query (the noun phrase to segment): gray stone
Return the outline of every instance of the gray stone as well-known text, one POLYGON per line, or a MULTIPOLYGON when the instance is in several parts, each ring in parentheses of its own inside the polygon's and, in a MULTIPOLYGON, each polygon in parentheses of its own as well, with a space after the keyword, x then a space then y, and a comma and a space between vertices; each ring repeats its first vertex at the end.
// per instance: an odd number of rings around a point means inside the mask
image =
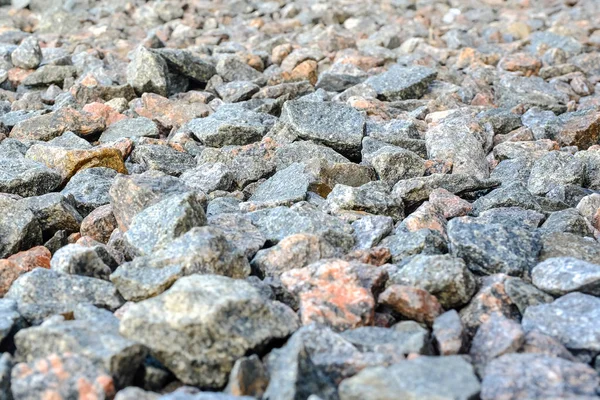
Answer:
POLYGON ((375 215, 367 215, 355 221, 351 224, 354 231, 355 245, 354 249, 368 249, 374 247, 384 238, 392 232, 395 223, 391 217, 375 215))
POLYGON ((498 181, 488 180, 482 180, 472 175, 456 174, 447 175, 445 174, 433 174, 428 176, 402 180, 395 184, 391 196, 403 199, 407 206, 427 200, 429 196, 435 189, 442 188, 447 190, 452 193, 460 196, 462 194, 490 188, 498 185, 498 181))
POLYGON ((233 213, 226 213, 219 215, 209 216, 208 223, 211 226, 217 227, 222 230, 227 240, 231 242, 235 248, 242 250, 249 259, 253 257, 258 250, 262 248, 266 240, 258 228, 253 225, 250 219, 245 215, 233 213))
POLYGON ((486 135, 485 128, 480 126, 473 119, 459 115, 446 117, 436 125, 427 130, 425 137, 428 155, 430 159, 436 159, 452 161, 452 168, 453 174, 458 174, 471 175, 481 179, 489 178, 489 165, 486 159, 486 152, 483 146, 487 143, 480 137, 486 135))
POLYGON ((567 57, 572 57, 583 51, 583 45, 573 37, 560 35, 549 31, 537 31, 529 35, 530 45, 530 51, 533 53, 537 53, 541 50, 539 49, 554 48, 562 49, 567 57))
POLYGON ((531 194, 525 185, 518 181, 516 182, 507 184, 493 190, 488 194, 477 199, 473 204, 473 214, 477 215, 488 210, 501 207, 517 207, 530 210, 541 211, 541 207, 538 203, 535 196, 531 194))
POLYGON ((133 301, 138 301, 155 296, 165 291, 180 277, 196 274, 214 274, 227 276, 240 279, 248 276, 250 272, 250 266, 247 259, 242 251, 234 246, 221 229, 214 227, 198 227, 193 228, 170 243, 163 249, 146 256, 139 257, 118 267, 110 278, 125 299, 133 301))
POLYGON ((204 198, 193 192, 169 196, 143 210, 134 216, 125 235, 126 240, 132 255, 147 255, 165 246, 194 227, 206 225, 206 218, 203 207, 204 198))
POLYGON ((249 199, 249 202, 267 205, 271 207, 282 205, 290 205, 299 201, 305 200, 309 186, 313 183, 315 179, 305 165, 300 163, 294 163, 284 169, 281 169, 259 186, 249 199))
POLYGON ((85 276, 107 280, 112 271, 110 267, 103 260, 94 247, 90 247, 77 244, 68 244, 58 250, 54 253, 50 263, 51 269, 61 273, 85 276))
POLYGON ((413 321, 405 321, 395 325, 391 328, 373 327, 361 327, 344 331, 340 335, 355 346, 361 352, 368 352, 391 355, 400 355, 405 356, 409 354, 431 354, 432 350, 428 331, 417 323, 413 321))
POLYGON ((215 67, 210 63, 188 51, 179 49, 167 48, 162 48, 160 49, 153 49, 149 51, 162 57, 166 62, 168 69, 178 74, 199 82, 207 82, 216 72, 215 67))
POLYGON ((593 263, 600 259, 600 244, 596 241, 592 239, 569 233, 556 232, 544 235, 542 239, 543 245, 540 255, 540 261, 555 257, 571 257, 593 263))
POLYGON ((5 298, 0 300, 0 343, 2 344, 2 348, 6 348, 6 342, 10 340, 12 335, 14 335, 24 324, 19 313, 16 301, 12 299, 5 298))
POLYGON ((551 213, 542 225, 539 230, 543 235, 556 232, 563 232, 575 234, 581 236, 593 237, 593 228, 589 222, 574 208, 570 208, 568 209, 551 213))
POLYGON ((585 164, 584 186, 593 190, 600 190, 600 151, 586 150, 588 151, 578 151, 574 156, 585 164))
POLYGON ((187 123, 185 127, 191 131, 196 138, 206 146, 215 147, 221 147, 229 145, 245 145, 254 142, 260 141, 264 135, 268 132, 275 122, 275 118, 271 115, 247 110, 238 105, 221 105, 216 112, 205 118, 195 119, 187 123))
POLYGON ((456 310, 450 310, 435 318, 432 328, 432 334, 433 342, 438 351, 441 356, 455 355, 461 353, 466 348, 466 333, 459 315, 456 310))
POLYGON ((167 96, 168 92, 168 88, 167 65, 163 58, 159 56, 142 46, 140 46, 133 52, 131 61, 127 67, 127 83, 131 85, 137 94, 141 96, 144 93, 149 92, 158 94, 162 96, 167 96))
POLYGON ((102 134, 99 139, 100 144, 114 141, 124 138, 133 138, 144 137, 159 138, 159 133, 158 128, 152 120, 143 117, 124 119, 111 124, 102 134))
POLYGON ((464 259, 471 270, 480 274, 504 273, 515 276, 528 276, 531 268, 536 264, 538 254, 541 249, 541 241, 539 235, 518 225, 514 226, 495 224, 482 224, 468 217, 453 218, 448 224, 447 230, 450 243, 451 253, 464 259))
POLYGON ((178 176, 187 170, 196 167, 197 164, 194 156, 186 152, 176 150, 169 146, 165 145, 154 145, 150 144, 146 145, 136 146, 130 157, 131 161, 142 166, 144 170, 157 170, 165 173, 169 175, 178 176))
POLYGON ((190 191, 183 182, 176 178, 155 170, 150 170, 138 175, 117 175, 114 179, 108 191, 108 197, 112 206, 114 216, 122 231, 127 230, 134 216, 146 208, 158 202, 171 195, 182 194, 190 191))
POLYGON ((38 222, 35 216, 26 205, 20 202, 16 202, 2 206, 2 213, 0 213, 0 258, 5 258, 22 250, 26 250, 37 245, 42 244, 42 231, 38 222))
POLYGON ((22 82, 22 85, 31 86, 47 86, 53 85, 63 86, 64 81, 76 76, 77 74, 77 68, 69 65, 65 66, 59 65, 43 65, 34 72, 26 77, 22 82))
POLYGON ((16 67, 28 70, 37 68, 40 64, 42 60, 42 52, 37 40, 34 36, 30 36, 22 41, 20 45, 11 53, 11 58, 12 64, 16 67))
POLYGON ((531 354, 507 354, 491 362, 485 370, 481 387, 481 400, 492 400, 502 398, 544 399, 553 398, 595 398, 595 391, 598 384, 598 376, 592 368, 585 364, 572 362, 559 358, 545 355, 531 354))
POLYGON ((81 216, 62 194, 58 193, 49 193, 44 195, 26 198, 20 201, 33 212, 42 230, 44 237, 52 237, 58 230, 64 230, 69 233, 78 232, 82 221, 81 216))
POLYGON ((543 213, 518 207, 497 207, 480 213, 476 220, 485 224, 505 224, 509 226, 519 225, 526 229, 535 230, 546 217, 543 213))
POLYGON ((314 158, 324 159, 329 164, 347 163, 351 162, 348 159, 329 147, 318 144, 310 140, 305 141, 298 141, 291 143, 285 144, 278 148, 275 153, 275 160, 278 170, 283 169, 294 163, 305 162, 314 158))
POLYGON ((496 103, 502 107, 509 108, 522 104, 529 108, 534 107, 538 107, 560 113, 566 111, 566 105, 569 100, 569 96, 558 90, 550 83, 548 83, 539 77, 527 77, 512 75, 505 75, 500 79, 495 87, 496 91, 496 103))
POLYGON ((305 399, 312 395, 316 395, 323 399, 338 399, 336 385, 343 379, 351 376, 365 367, 377 365, 386 365, 393 360, 393 356, 362 352, 349 341, 342 336, 323 326, 312 324, 300 329, 290 338, 284 346, 271 352, 267 357, 266 362, 270 375, 270 382, 265 393, 264 398, 275 400, 291 400, 300 398, 305 399))
POLYGON ((388 101, 394 101, 407 99, 420 98, 426 93, 429 84, 434 80, 437 75, 436 71, 430 68, 419 66, 404 67, 399 65, 393 65, 389 70, 381 74, 371 77, 365 81, 365 84, 373 88, 377 93, 378 98, 388 101))
POLYGON ((491 317, 480 325, 472 341, 469 353, 477 370, 481 373, 487 364, 493 359, 505 354, 516 353, 521 347, 525 340, 525 335, 519 323, 500 315, 492 314, 491 317))
POLYGON ((251 81, 259 78, 263 75, 261 73, 242 61, 239 57, 231 55, 221 57, 216 66, 216 71, 226 82, 239 81, 251 81))
POLYGON ((425 170, 425 161, 412 151, 392 146, 387 146, 380 149, 363 157, 363 160, 374 168, 380 180, 392 185, 402 180, 424 176, 425 170))
POLYGON ((561 296, 575 291, 592 295, 600 296, 600 265, 587 262, 573 258, 567 257, 562 257, 558 258, 550 258, 536 265, 532 271, 532 280, 534 285, 546 292, 556 296, 561 296))
POLYGON ((383 215, 392 217, 395 221, 404 219, 404 207, 403 203, 390 196, 389 186, 382 182, 374 181, 356 188, 344 185, 336 185, 327 198, 324 210, 331 213, 336 214, 346 210, 369 213, 377 215, 383 215))
POLYGON ((389 284, 397 284, 416 287, 425 290, 437 298, 441 305, 446 309, 457 308, 469 302, 477 290, 477 284, 475 276, 471 273, 462 259, 446 255, 426 255, 420 254, 411 259, 394 274, 390 276, 389 284))
POLYGON ((340 256, 339 251, 324 239, 318 236, 310 234, 295 234, 287 237, 282 240, 276 245, 267 249, 259 250, 256 255, 252 260, 252 266, 254 274, 263 277, 280 277, 283 272, 296 268, 301 268, 306 266, 321 259, 340 256))
POLYGON ((4 154, 0 154, 0 192, 17 194, 24 197, 33 196, 38 196, 49 192, 57 188, 61 181, 61 177, 58 172, 47 167, 44 164, 27 159, 22 156, 8 156, 4 157, 4 154))
POLYGON ((532 162, 524 157, 517 157, 517 158, 502 160, 492 171, 490 175, 491 179, 499 181, 504 185, 519 182, 526 186, 528 181, 532 162))
POLYGON ((126 339, 118 334, 118 320, 109 313, 111 318, 115 319, 114 323, 108 324, 95 320, 79 319, 68 321, 45 323, 41 326, 33 327, 19 331, 15 337, 15 343, 18 349, 19 355, 25 362, 29 362, 58 353, 59 354, 67 352, 77 354, 89 359, 94 363, 110 372, 114 379, 117 387, 124 387, 132 384, 136 373, 146 355, 146 351, 144 347, 132 340, 126 339))
POLYGON ((224 163, 217 162, 215 163, 203 163, 192 169, 188 169, 181 174, 180 179, 191 189, 200 191, 207 194, 217 190, 229 191, 232 187, 233 179, 232 173, 224 163))
POLYGON ((95 209, 110 202, 109 195, 109 190, 113 181, 117 174, 115 170, 109 168, 97 167, 82 170, 75 174, 69 181, 61 192, 74 207, 75 207, 82 217, 85 217, 95 209))
POLYGON ((131 305, 122 316, 120 330, 121 334, 149 347, 152 354, 185 383, 207 387, 219 388, 224 385, 236 359, 275 339, 282 339, 290 335, 298 326, 298 320, 292 310, 280 303, 265 300, 258 291, 245 281, 212 275, 195 275, 180 279, 167 291, 156 297, 131 305))
POLYGON ((600 351, 600 326, 596 323, 600 317, 600 298, 576 292, 564 295, 551 303, 530 307, 525 312, 522 323, 524 331, 536 330, 553 337, 557 339, 570 350, 587 350, 595 352, 600 351))
POLYGON ((365 126, 365 117, 353 108, 342 104, 327 102, 319 103, 297 100, 284 103, 279 123, 281 129, 304 140, 311 140, 323 144, 352 159, 356 159, 360 156, 360 152, 365 126))
POLYGON ((354 239, 352 236, 352 227, 340 219, 326 214, 305 203, 299 203, 290 208, 282 206, 253 212, 248 214, 252 222, 263 234, 268 242, 275 244, 286 237, 296 233, 307 233, 321 236, 334 246, 350 250, 354 243, 354 239))
POLYGON ((392 263, 398 263, 410 256, 418 254, 427 254, 432 255, 448 253, 448 248, 446 240, 439 231, 427 229, 421 229, 414 232, 403 231, 399 231, 385 238, 379 243, 379 247, 388 247, 392 255, 392 263))
POLYGON ((235 103, 248 100, 256 93, 260 90, 259 86, 251 82, 245 81, 234 81, 219 86, 215 89, 217 93, 222 100, 227 103, 235 103))
POLYGON ((533 285, 519 278, 512 277, 505 280, 504 285, 504 291, 508 296, 512 304, 516 306, 520 313, 523 314, 528 307, 552 302, 554 298, 548 294, 540 290, 533 285))
POLYGON ((559 151, 552 151, 534 162, 528 181, 528 188, 531 193, 538 195, 544 195, 557 186, 563 184, 573 184, 580 185, 583 183, 585 167, 583 163, 572 155, 568 153, 559 151))
POLYGON ((330 69, 319 74, 318 80, 315 86, 316 88, 325 90, 329 92, 341 92, 364 81, 368 76, 365 72, 353 64, 347 63, 334 63, 330 69))
POLYGON ((20 276, 12 285, 5 297, 17 301, 19 311, 26 320, 35 325, 39 324, 47 317, 58 314, 69 315, 79 304, 90 304, 111 310, 115 310, 123 304, 123 300, 119 295, 113 285, 109 282, 93 278, 74 275, 63 274, 55 271, 42 268, 37 268, 20 276))
POLYGON ((416 398, 425 400, 442 399, 466 400, 478 397, 480 385, 471 365, 459 356, 434 357, 422 356, 413 360, 403 361, 386 368, 384 367, 368 368, 353 377, 342 382, 339 388, 340 400, 372 400, 386 398, 416 398))

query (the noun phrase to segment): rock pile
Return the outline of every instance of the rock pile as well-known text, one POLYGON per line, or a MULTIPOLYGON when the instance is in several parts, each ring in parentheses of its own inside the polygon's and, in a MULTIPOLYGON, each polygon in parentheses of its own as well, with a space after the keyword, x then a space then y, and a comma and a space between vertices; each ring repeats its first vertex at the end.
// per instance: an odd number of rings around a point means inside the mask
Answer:
POLYGON ((193 400, 594 399, 600 398, 600 15, 597 0, 389 0, 381 1, 251 0, 0 0, 0 399, 29 400, 193 400))

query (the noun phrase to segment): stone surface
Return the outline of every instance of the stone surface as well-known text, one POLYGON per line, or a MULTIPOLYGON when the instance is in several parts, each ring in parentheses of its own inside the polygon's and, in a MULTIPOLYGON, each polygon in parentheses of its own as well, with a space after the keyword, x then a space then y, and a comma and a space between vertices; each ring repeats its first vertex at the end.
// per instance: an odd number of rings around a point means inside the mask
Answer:
POLYGON ((597 326, 594 322, 599 311, 598 305, 599 301, 597 297, 579 293, 571 293, 557 299, 551 303, 530 307, 525 311, 522 324, 525 331, 537 330, 557 339, 570 350, 587 350, 596 351, 600 348, 598 337, 600 333, 597 326))
POLYGON ((481 399, 510 398, 544 398, 553 397, 564 398, 584 396, 594 397, 598 382, 598 378, 593 369, 584 364, 571 362, 560 358, 543 355, 529 354, 507 354, 491 362, 485 371, 481 387, 481 399))
POLYGON ((405 317, 420 322, 424 322, 431 326, 435 318, 444 311, 436 298, 426 291, 412 286, 406 286, 397 284, 393 284, 386 289, 379 297, 378 301, 382 304, 388 306, 394 311, 405 317))
POLYGON ((372 87, 376 92, 378 97, 382 99, 392 101, 416 98, 420 98, 427 90, 428 85, 434 80, 437 74, 436 71, 430 68, 416 66, 412 67, 404 67, 397 65, 393 65, 389 70, 382 74, 375 77, 368 78, 365 82, 365 84, 372 87))
POLYGON ((573 258, 565 257, 551 258, 536 265, 532 271, 532 280, 535 285, 542 290, 555 296, 559 296, 576 291, 597 296, 600 295, 600 265, 587 262, 573 258))
POLYGON ((58 272, 41 268, 37 268, 21 276, 14 283, 4 297, 16 300, 20 314, 32 324, 39 324, 47 317, 57 314, 69 314, 80 304, 91 304, 96 306, 113 310, 121 306, 124 302, 111 283, 94 278, 63 274, 58 272))
POLYGON ((344 381, 340 386, 340 400, 348 400, 390 398, 397 396, 401 396, 427 399, 431 398, 448 399, 470 399, 478 396, 480 389, 480 385, 471 365, 459 356, 449 356, 445 357, 419 357, 413 360, 403 361, 387 368, 381 367, 365 369, 355 376, 344 381))
POLYGON ((122 335, 135 340, 149 347, 151 352, 185 383, 217 388, 224 385, 236 359, 270 340, 285 338, 297 328, 297 321, 293 312, 281 303, 271 302, 261 297, 258 291, 244 281, 210 275, 202 276, 196 275, 181 279, 166 292, 154 298, 143 301, 129 307, 122 316, 120 330, 122 335))

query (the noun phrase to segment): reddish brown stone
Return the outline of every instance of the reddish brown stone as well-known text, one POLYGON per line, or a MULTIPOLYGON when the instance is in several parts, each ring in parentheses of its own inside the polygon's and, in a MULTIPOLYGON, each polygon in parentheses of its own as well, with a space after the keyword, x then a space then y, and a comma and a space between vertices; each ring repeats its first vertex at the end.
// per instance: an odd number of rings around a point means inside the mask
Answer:
POLYGON ((102 103, 96 102, 85 105, 82 110, 98 118, 102 118, 105 122, 106 126, 109 126, 114 123, 127 118, 126 116, 120 113, 111 107, 102 103))
POLYGON ((516 53, 507 55, 501 59, 499 63, 499 67, 507 71, 516 72, 514 71, 522 72, 525 76, 529 76, 537 74, 542 66, 542 64, 540 60, 530 54, 524 53, 516 53))
POLYGON ((430 193, 429 202, 442 214, 444 218, 448 219, 461 216, 464 216, 468 214, 472 211, 472 206, 469 202, 442 188, 439 188, 430 193))
POLYGON ((102 243, 107 243, 112 233, 117 226, 116 220, 112 211, 112 206, 108 204, 96 209, 83 219, 80 230, 81 234, 85 236, 89 236, 102 243))
POLYGON ((378 298, 379 303, 390 307, 396 312, 409 319, 419 322, 424 322, 429 325, 433 324, 434 319, 443 312, 443 310, 437 299, 426 291, 415 287, 399 285, 390 285, 378 298))
POLYGON ((312 60, 306 60, 296 66, 292 71, 290 75, 290 79, 295 81, 298 80, 308 80, 312 85, 316 84, 318 77, 317 71, 318 65, 316 61, 312 60))
POLYGON ((271 54, 272 62, 279 65, 291 52, 293 49, 292 45, 288 43, 286 43, 274 47, 271 54))
POLYGON ((437 160, 425 160, 425 175, 440 174, 447 174, 451 173, 453 165, 452 161, 448 160, 437 160))
POLYGON ((375 303, 372 293, 368 286, 373 284, 360 271, 364 264, 352 263, 340 260, 330 260, 314 263, 307 267, 286 272, 281 276, 281 280, 288 290, 299 298, 301 322, 305 325, 315 322, 327 325, 336 331, 340 331, 373 324, 375 303))
POLYGON ((141 116, 149 118, 158 123, 167 130, 180 126, 194 118, 207 117, 212 111, 208 105, 201 103, 188 103, 181 101, 172 101, 159 95, 151 93, 144 93, 141 97, 141 105, 135 108, 135 112, 141 116))
POLYGON ((51 253, 45 246, 37 246, 25 251, 17 253, 9 257, 8 259, 0 260, 0 296, 4 296, 12 284, 20 275, 39 267, 49 269, 50 265, 51 253))
POLYGON ((22 81, 34 72, 36 71, 34 70, 27 70, 16 67, 13 67, 7 71, 8 73, 8 80, 12 85, 16 86, 20 85, 22 81))
POLYGON ((441 210, 430 202, 426 201, 413 212, 402 221, 401 225, 409 231, 414 232, 423 229, 437 230, 444 236, 446 236, 446 226, 447 222, 441 210))
POLYGON ((581 149, 586 149, 591 146, 598 143, 600 136, 600 111, 589 110, 585 112, 573 115, 561 124, 556 139, 561 146, 577 146, 581 149))
POLYGON ((380 266, 385 264, 392 258, 391 253, 388 248, 380 247, 375 248, 365 249, 356 250, 352 251, 344 256, 345 261, 355 261, 376 266, 380 266))
POLYGON ((85 357, 69 353, 52 354, 44 358, 38 359, 28 363, 18 363, 12 371, 11 382, 12 393, 15 398, 33 398, 45 400, 82 399, 90 400, 109 399, 113 398, 116 393, 115 387, 112 377, 85 357))
POLYGON ((481 324, 486 322, 495 314, 503 316, 511 319, 519 316, 519 311, 507 294, 504 286, 508 276, 503 274, 496 274, 484 278, 482 286, 478 292, 467 306, 460 311, 461 319, 469 335, 474 335, 475 331, 481 324))

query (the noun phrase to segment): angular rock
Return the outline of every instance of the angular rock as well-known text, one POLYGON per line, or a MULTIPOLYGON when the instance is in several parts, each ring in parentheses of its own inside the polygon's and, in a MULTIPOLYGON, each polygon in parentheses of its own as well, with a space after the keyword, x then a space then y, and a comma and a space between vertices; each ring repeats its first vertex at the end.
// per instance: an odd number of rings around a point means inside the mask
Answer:
POLYGON ((403 203, 390 196, 389 186, 382 182, 370 182, 357 188, 344 185, 336 185, 331 193, 327 196, 327 200, 324 206, 324 210, 334 214, 347 210, 387 216, 391 217, 395 220, 401 220, 404 216, 404 207, 403 203))
POLYGON ((491 362, 485 370, 481 387, 481 400, 488 400, 502 398, 528 398, 532 399, 551 398, 593 397, 598 383, 598 377, 593 369, 585 364, 572 362, 559 358, 545 355, 529 354, 507 354, 491 362))
POLYGON ((70 244, 59 249, 53 256, 50 264, 52 270, 62 273, 74 275, 78 275, 107 280, 112 271, 110 267, 103 260, 94 247, 89 247, 76 244, 70 244))
POLYGON ((143 210, 134 216, 128 229, 124 236, 132 255, 147 255, 165 246, 194 227, 206 225, 206 218, 203 207, 204 198, 192 192, 169 196, 143 210))
POLYGON ((523 329, 527 332, 535 330, 553 337, 560 341, 564 346, 571 350, 579 350, 600 351, 600 329, 596 323, 600 309, 600 298, 576 292, 562 296, 551 303, 530 307, 526 310, 522 320, 523 329))
POLYGON ((16 67, 24 69, 34 69, 38 67, 42 60, 42 52, 38 42, 34 36, 31 36, 22 41, 20 45, 11 53, 11 58, 12 64, 16 67))
POLYGON ((522 104, 528 108, 534 107, 538 107, 560 113, 566 111, 566 105, 570 98, 564 93, 558 90, 551 84, 538 77, 523 77, 510 75, 506 75, 501 78, 496 86, 496 103, 502 107, 509 108, 522 104))
POLYGON ((99 167, 95 168, 91 168, 80 171, 73 176, 61 192, 67 199, 77 210, 81 216, 85 217, 97 208, 109 203, 109 190, 113 181, 117 174, 115 170, 108 168, 99 167))
POLYGON ((277 122, 281 125, 280 129, 284 130, 289 134, 294 135, 303 140, 312 140, 330 147, 345 156, 355 159, 359 157, 365 128, 365 117, 354 109, 342 104, 326 102, 322 103, 309 102, 298 100, 286 102, 282 108, 281 119, 277 122))
POLYGON ((40 324, 45 318, 57 314, 69 315, 80 304, 90 304, 110 310, 114 310, 122 305, 123 301, 112 284, 108 282, 93 278, 64 274, 42 268, 37 268, 23 275, 13 283, 5 298, 10 298, 17 301, 19 311, 24 318, 33 324, 40 324))
POLYGON ((455 355, 461 353, 466 346, 466 335, 460 317, 456 311, 457 310, 450 310, 436 317, 432 326, 432 332, 433 342, 441 356, 446 356, 455 355))
POLYGON ((415 232, 405 231, 400 231, 383 239, 379 244, 380 247, 389 248, 392 255, 392 262, 399 263, 404 259, 410 256, 418 254, 443 254, 448 252, 447 240, 442 235, 439 231, 428 229, 421 229, 415 232))
POLYGON ((163 58, 159 56, 142 46, 139 46, 134 52, 132 56, 132 60, 127 67, 127 82, 136 92, 140 96, 146 92, 150 92, 158 94, 162 96, 167 96, 168 86, 167 65, 163 58))
POLYGON ((300 308, 300 315, 303 325, 307 325, 313 322, 323 324, 336 331, 342 331, 348 329, 372 324, 374 316, 375 302, 370 286, 377 285, 387 275, 383 271, 379 271, 365 264, 347 262, 340 260, 333 259, 314 263, 304 268, 290 270, 282 274, 281 281, 290 292, 298 297, 300 308))
POLYGON ((298 327, 295 314, 283 304, 265 300, 256 289, 244 281, 212 275, 196 275, 180 279, 166 293, 130 306, 124 313, 121 319, 120 331, 123 336, 131 338, 149 347, 152 354, 185 383, 216 388, 223 386, 234 363, 237 359, 274 339, 284 339, 298 327))
POLYGON ((9 157, 5 158, 0 155, 0 192, 16 194, 23 196, 38 196, 49 192, 57 188, 61 181, 60 174, 56 171, 47 167, 42 163, 36 162, 22 157, 9 157))
POLYGON ((284 169, 281 169, 259 186, 249 199, 252 204, 269 206, 274 207, 282 205, 289 205, 300 201, 305 200, 309 186, 316 180, 304 164, 294 163, 284 169))
POLYGON ((395 398, 399 397, 430 399, 456 399, 465 400, 476 398, 480 391, 480 385, 471 365, 459 356, 433 357, 422 356, 412 360, 403 361, 386 368, 380 367, 365 369, 355 376, 342 382, 339 388, 340 400, 372 400, 384 398, 395 398))
POLYGON ((194 156, 184 151, 178 151, 169 146, 161 145, 151 145, 145 145, 137 146, 131 154, 130 161, 142 166, 144 170, 157 170, 165 173, 169 175, 178 176, 187 170, 194 168, 197 164, 194 156))
POLYGON ((207 194, 217 190, 222 190, 229 191, 232 187, 233 181, 233 177, 231 172, 225 164, 220 162, 214 163, 203 163, 192 169, 185 170, 180 176, 180 179, 191 189, 200 191, 207 194))
POLYGON ((372 216, 368 215, 352 223, 352 227, 354 231, 355 244, 354 249, 369 249, 377 245, 381 240, 392 232, 393 228, 393 220, 391 217, 381 216, 372 216))
POLYGON ((467 217, 460 217, 450 221, 448 225, 448 235, 452 254, 465 260, 469 268, 476 273, 485 274, 504 273, 515 276, 528 276, 531 268, 535 265, 539 253, 541 249, 541 241, 538 234, 518 226, 511 226, 496 224, 484 224, 471 220, 467 217))
POLYGON ((0 214, 0 258, 5 258, 21 250, 25 250, 37 245, 42 244, 42 231, 38 222, 35 216, 26 205, 20 202, 16 202, 9 205, 2 205, 3 210, 0 214))
POLYGON ((443 310, 436 298, 426 291, 415 287, 393 284, 386 289, 379 297, 379 303, 388 306, 394 311, 407 318, 419 322, 424 322, 431 326, 436 317, 443 313, 443 310))
POLYGON ((436 71, 430 68, 418 66, 404 67, 397 65, 393 65, 389 70, 383 73, 369 78, 364 83, 374 89, 379 99, 390 101, 419 98, 425 94, 430 83, 434 80, 437 75, 436 71))
POLYGON ((150 119, 142 117, 138 117, 139 118, 124 119, 110 125, 102 134, 99 139, 99 143, 106 143, 118 140, 122 138, 135 138, 142 137, 159 138, 159 132, 155 123, 150 119))
POLYGON ((394 185, 401 180, 420 177, 424 175, 425 171, 425 161, 412 151, 392 146, 385 146, 372 153, 364 157, 364 160, 374 168, 380 180, 385 182, 390 185, 394 185))
POLYGON ((66 199, 62 194, 56 193, 50 193, 43 195, 20 200, 24 205, 32 211, 36 218, 45 237, 50 237, 60 230, 64 230, 70 233, 79 231, 82 218, 72 205, 68 203, 66 199))
POLYGON ((159 49, 152 49, 151 52, 157 54, 165 60, 169 70, 173 70, 178 74, 199 82, 207 82, 216 72, 214 65, 186 50, 167 48, 163 48, 159 49))
POLYGON ((534 163, 529 177, 527 186, 530 192, 536 195, 544 195, 557 186, 563 184, 572 184, 579 185, 583 184, 585 166, 582 162, 568 153, 559 151, 553 151, 539 159, 534 163))
POLYGON ((264 135, 268 132, 275 122, 275 118, 270 115, 247 110, 237 105, 222 105, 216 112, 205 118, 201 118, 195 119, 186 124, 186 129, 192 132, 195 137, 206 146, 215 147, 221 147, 229 145, 244 145, 260 141, 264 135))
POLYGON ((522 346, 525 340, 525 335, 519 323, 500 315, 492 315, 489 319, 482 324, 477 331, 473 339, 469 353, 477 370, 482 371, 489 362, 494 359, 505 354, 516 353, 522 346))
POLYGON ((101 243, 107 243, 112 233, 117 227, 117 223, 112 211, 112 207, 110 204, 106 204, 97 208, 84 218, 81 223, 80 233, 84 236, 88 236, 101 243))
POLYGON ((400 268, 398 272, 390 276, 390 283, 420 288, 435 296, 441 305, 446 309, 457 308, 467 303, 475 293, 477 286, 476 278, 468 269, 463 260, 449 255, 417 255, 400 268))
POLYGON ((166 290, 180 277, 196 274, 214 274, 227 276, 239 279, 247 277, 250 273, 250 266, 243 252, 233 246, 227 239, 223 231, 214 227, 193 228, 173 241, 163 249, 146 256, 138 257, 133 260, 118 267, 110 278, 125 299, 133 301, 137 301, 158 295, 166 290))

